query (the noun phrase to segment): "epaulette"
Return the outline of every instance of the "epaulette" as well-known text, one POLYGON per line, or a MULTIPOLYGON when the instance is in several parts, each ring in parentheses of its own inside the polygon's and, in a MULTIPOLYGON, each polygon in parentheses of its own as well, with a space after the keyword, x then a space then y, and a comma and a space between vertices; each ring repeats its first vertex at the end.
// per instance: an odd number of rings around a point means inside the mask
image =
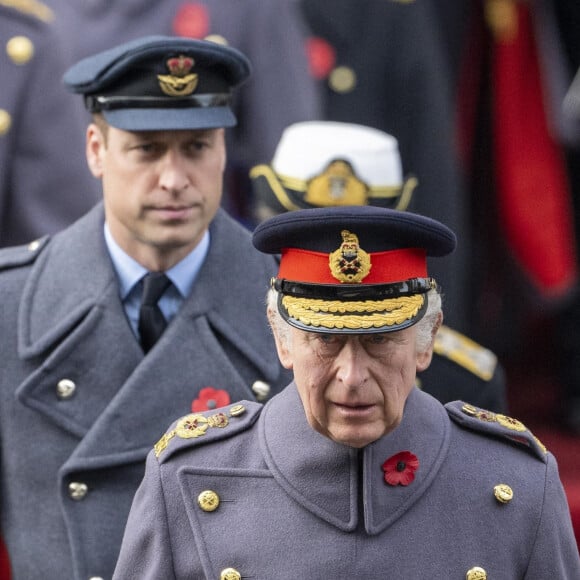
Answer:
POLYGON ((450 360, 474 374, 485 381, 491 380, 495 371, 497 364, 497 356, 491 351, 475 342, 464 335, 442 324, 437 333, 434 342, 434 352, 450 360))
POLYGON ((213 412, 195 413, 189 414, 177 420, 154 446, 154 453, 160 463, 164 463, 175 453, 185 448, 190 448, 196 445, 206 444, 231 437, 246 430, 254 424, 263 408, 262 404, 252 401, 241 401, 236 404, 218 409, 213 412))
POLYGON ((0 5, 5 7, 12 8, 18 12, 32 16, 44 22, 50 22, 54 20, 54 14, 53 10, 39 0, 0 0, 0 5))
POLYGON ((479 432, 508 440, 526 448, 545 463, 547 460, 547 450, 544 444, 520 421, 508 416, 488 411, 460 401, 456 401, 444 405, 451 419, 463 427, 479 432))
POLYGON ((8 247, 0 249, 0 271, 12 268, 24 266, 33 262, 48 242, 51 236, 46 236, 28 244, 16 246, 8 247))

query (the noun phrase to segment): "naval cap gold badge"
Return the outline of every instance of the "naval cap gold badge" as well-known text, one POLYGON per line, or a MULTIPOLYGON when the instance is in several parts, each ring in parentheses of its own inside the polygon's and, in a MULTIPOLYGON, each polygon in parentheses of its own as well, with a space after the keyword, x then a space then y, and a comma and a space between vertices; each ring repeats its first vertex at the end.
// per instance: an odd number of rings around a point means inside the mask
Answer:
POLYGON ((193 58, 182 55, 170 58, 165 62, 170 74, 166 75, 157 75, 160 87, 163 92, 169 96, 180 97, 187 96, 193 93, 197 87, 198 81, 198 75, 190 72, 195 63, 193 58))

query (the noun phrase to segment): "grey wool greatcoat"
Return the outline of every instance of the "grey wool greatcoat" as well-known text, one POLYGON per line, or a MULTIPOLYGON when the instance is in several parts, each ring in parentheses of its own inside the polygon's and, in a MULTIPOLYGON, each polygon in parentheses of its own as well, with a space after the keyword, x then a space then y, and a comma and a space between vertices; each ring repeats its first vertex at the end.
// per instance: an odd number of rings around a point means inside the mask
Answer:
POLYGON ((263 406, 250 402, 225 408, 218 413, 186 417, 173 424, 148 457, 146 475, 134 499, 114 580, 324 579, 437 580, 577 580, 580 576, 580 564, 563 487, 559 482, 556 461, 521 423, 456 401, 444 407, 431 396, 415 388, 409 396, 401 424, 394 431, 360 451, 333 442, 309 427, 296 389, 293 383, 263 406), (402 451, 412 452, 419 461, 414 480, 406 486, 386 484, 382 464, 402 451))
POLYGON ((210 227, 211 247, 191 294, 152 351, 145 357, 124 315, 114 272, 104 243, 102 206, 98 206, 68 229, 31 247, 19 247, 0 250, 0 358, 2 365, 0 388, 1 530, 9 552, 15 580, 82 580, 111 579, 132 498, 143 476, 147 453, 173 418, 188 413, 200 389, 209 386, 229 392, 231 401, 254 398, 250 387, 257 378, 271 384, 273 393, 288 383, 288 374, 280 368, 265 313, 265 295, 270 277, 278 270, 275 259, 253 250, 248 232, 221 210, 210 227))

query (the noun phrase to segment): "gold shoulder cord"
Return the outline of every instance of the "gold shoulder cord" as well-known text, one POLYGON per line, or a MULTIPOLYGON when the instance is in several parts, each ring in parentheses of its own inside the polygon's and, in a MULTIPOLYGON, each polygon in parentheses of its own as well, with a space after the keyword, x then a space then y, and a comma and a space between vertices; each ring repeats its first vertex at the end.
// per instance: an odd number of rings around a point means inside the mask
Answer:
POLYGON ((54 12, 47 6, 38 0, 0 0, 0 5, 14 9, 18 11, 35 17, 44 22, 50 22, 55 19, 54 12))

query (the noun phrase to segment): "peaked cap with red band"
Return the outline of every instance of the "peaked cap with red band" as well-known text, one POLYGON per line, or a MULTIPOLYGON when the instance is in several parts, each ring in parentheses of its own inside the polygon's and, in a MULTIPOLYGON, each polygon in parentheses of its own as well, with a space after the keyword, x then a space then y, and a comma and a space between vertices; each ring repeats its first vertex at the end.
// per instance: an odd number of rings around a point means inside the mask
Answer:
POLYGON ((279 274, 272 284, 279 294, 278 308, 283 318, 291 325, 310 332, 369 333, 394 331, 413 325, 421 319, 427 307, 427 293, 437 285, 427 272, 427 256, 442 256, 452 252, 456 244, 455 235, 450 229, 435 220, 412 213, 370 206, 352 206, 308 209, 279 215, 262 222, 254 231, 253 240, 255 247, 262 252, 281 255, 279 274))

